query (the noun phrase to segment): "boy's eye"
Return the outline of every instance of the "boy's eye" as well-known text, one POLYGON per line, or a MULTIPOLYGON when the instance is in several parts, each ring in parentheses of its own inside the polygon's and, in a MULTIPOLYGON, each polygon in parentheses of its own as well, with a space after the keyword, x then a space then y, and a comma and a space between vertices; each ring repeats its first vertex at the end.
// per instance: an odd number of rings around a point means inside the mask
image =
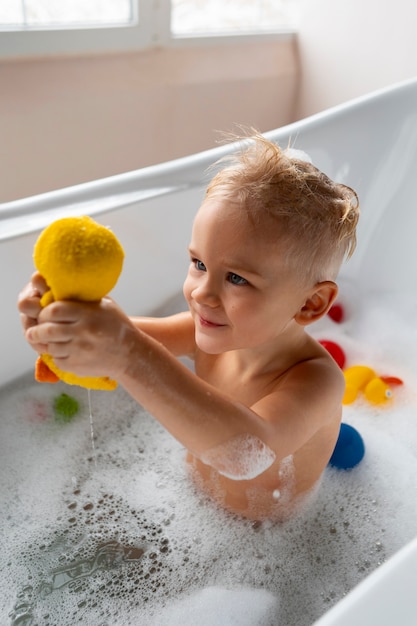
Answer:
POLYGON ((200 271, 206 271, 206 267, 203 262, 197 259, 194 259, 192 260, 196 269, 200 271))
POLYGON ((234 273, 230 273, 228 276, 228 281, 235 285, 243 285, 248 284, 248 281, 244 278, 234 273))

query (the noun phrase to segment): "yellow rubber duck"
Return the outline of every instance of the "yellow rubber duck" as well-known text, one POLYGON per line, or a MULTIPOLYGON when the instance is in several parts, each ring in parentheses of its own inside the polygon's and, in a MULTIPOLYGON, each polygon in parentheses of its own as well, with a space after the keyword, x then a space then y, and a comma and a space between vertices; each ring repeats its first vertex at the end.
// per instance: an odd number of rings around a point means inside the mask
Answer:
POLYGON ((393 377, 378 377, 374 370, 367 366, 362 365, 358 365, 345 369, 344 374, 346 383, 345 392, 343 400, 343 404, 350 404, 355 401, 360 390, 362 391, 366 399, 373 404, 383 404, 392 398, 392 392, 388 383, 390 380, 392 384, 402 384, 402 381, 393 377))
MULTIPOLYGON (((49 290, 41 299, 41 306, 45 306, 55 300, 98 301, 109 293, 116 283, 122 270, 124 255, 122 246, 111 230, 99 224, 87 216, 62 218, 52 223, 41 233, 35 245, 33 255, 35 267, 46 280, 49 290)), ((69 384, 75 384, 86 388, 112 390, 117 386, 117 382, 107 377, 80 377, 70 372, 63 371, 58 368, 49 354, 42 354, 36 363, 35 378, 41 382, 55 382, 61 380, 69 384)))

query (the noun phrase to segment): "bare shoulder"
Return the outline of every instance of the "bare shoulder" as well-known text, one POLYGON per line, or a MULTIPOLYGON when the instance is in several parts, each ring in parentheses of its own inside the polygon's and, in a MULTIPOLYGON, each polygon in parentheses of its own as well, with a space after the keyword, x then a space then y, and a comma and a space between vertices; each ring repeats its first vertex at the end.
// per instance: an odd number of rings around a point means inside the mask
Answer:
POLYGON ((316 350, 313 356, 296 364, 290 371, 285 383, 290 386, 292 385, 304 389, 310 394, 314 396, 322 397, 323 401, 335 399, 339 402, 343 397, 345 382, 343 374, 340 368, 328 352, 318 344, 316 350))
POLYGON ((299 361, 282 376, 277 379, 273 389, 250 408, 262 417, 269 426, 270 441, 275 440, 275 445, 280 451, 282 457, 292 453, 300 448, 310 440, 324 427, 337 425, 340 421, 343 394, 345 386, 343 373, 333 359, 325 350, 318 346, 309 358, 299 361))
POLYGON ((288 372, 276 389, 288 399, 291 397, 298 408, 303 411, 307 409, 314 417, 317 413, 317 420, 326 421, 327 417, 331 418, 334 412, 334 408, 340 406, 343 396, 345 385, 343 373, 330 354, 314 341, 314 350, 310 357, 295 364, 288 372))
POLYGON ((183 312, 170 316, 158 318, 154 317, 134 317, 130 319, 138 329, 144 332, 165 346, 170 352, 176 356, 188 356, 193 357, 195 352, 194 325, 190 312, 183 312))

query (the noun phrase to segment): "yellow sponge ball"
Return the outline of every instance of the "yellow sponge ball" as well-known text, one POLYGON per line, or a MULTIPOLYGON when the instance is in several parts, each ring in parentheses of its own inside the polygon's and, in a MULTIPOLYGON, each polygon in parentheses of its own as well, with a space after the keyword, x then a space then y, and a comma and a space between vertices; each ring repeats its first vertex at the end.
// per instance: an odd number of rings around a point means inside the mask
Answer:
POLYGON ((83 301, 96 301, 107 295, 116 284, 123 265, 124 253, 123 249, 116 237, 109 229, 97 223, 88 216, 65 218, 55 221, 42 232, 35 245, 34 252, 34 264, 45 279, 52 293, 48 300, 73 299, 83 301))
MULTIPOLYGON (((124 251, 116 236, 108 229, 87 216, 59 219, 48 226, 40 235, 34 247, 34 264, 46 281, 49 289, 41 298, 41 306, 46 306, 55 300, 98 301, 109 293, 115 285, 122 270, 124 251)), ((69 384, 74 384, 93 389, 114 389, 118 384, 107 377, 80 377, 70 372, 61 370, 57 367, 49 354, 43 354, 38 359, 35 371, 35 379, 41 382, 55 382, 60 379, 69 384)))

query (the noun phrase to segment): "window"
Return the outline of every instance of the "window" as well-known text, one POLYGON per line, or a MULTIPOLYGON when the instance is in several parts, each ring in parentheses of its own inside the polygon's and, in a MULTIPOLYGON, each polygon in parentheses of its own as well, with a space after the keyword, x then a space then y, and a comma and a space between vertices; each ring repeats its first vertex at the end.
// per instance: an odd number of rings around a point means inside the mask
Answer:
POLYGON ((133 22, 133 9, 131 0, 2 0, 0 8, 0 23, 21 28, 26 28, 86 25, 125 24, 133 22))
POLYGON ((288 28, 290 21, 290 0, 172 0, 171 13, 171 31, 174 36, 185 36, 208 35, 269 32, 288 28))
POLYGON ((0 56, 28 56, 49 54, 82 53, 96 51, 130 50, 153 45, 174 45, 191 38, 263 34, 269 32, 292 31, 290 9, 295 0, 0 0, 0 56))

